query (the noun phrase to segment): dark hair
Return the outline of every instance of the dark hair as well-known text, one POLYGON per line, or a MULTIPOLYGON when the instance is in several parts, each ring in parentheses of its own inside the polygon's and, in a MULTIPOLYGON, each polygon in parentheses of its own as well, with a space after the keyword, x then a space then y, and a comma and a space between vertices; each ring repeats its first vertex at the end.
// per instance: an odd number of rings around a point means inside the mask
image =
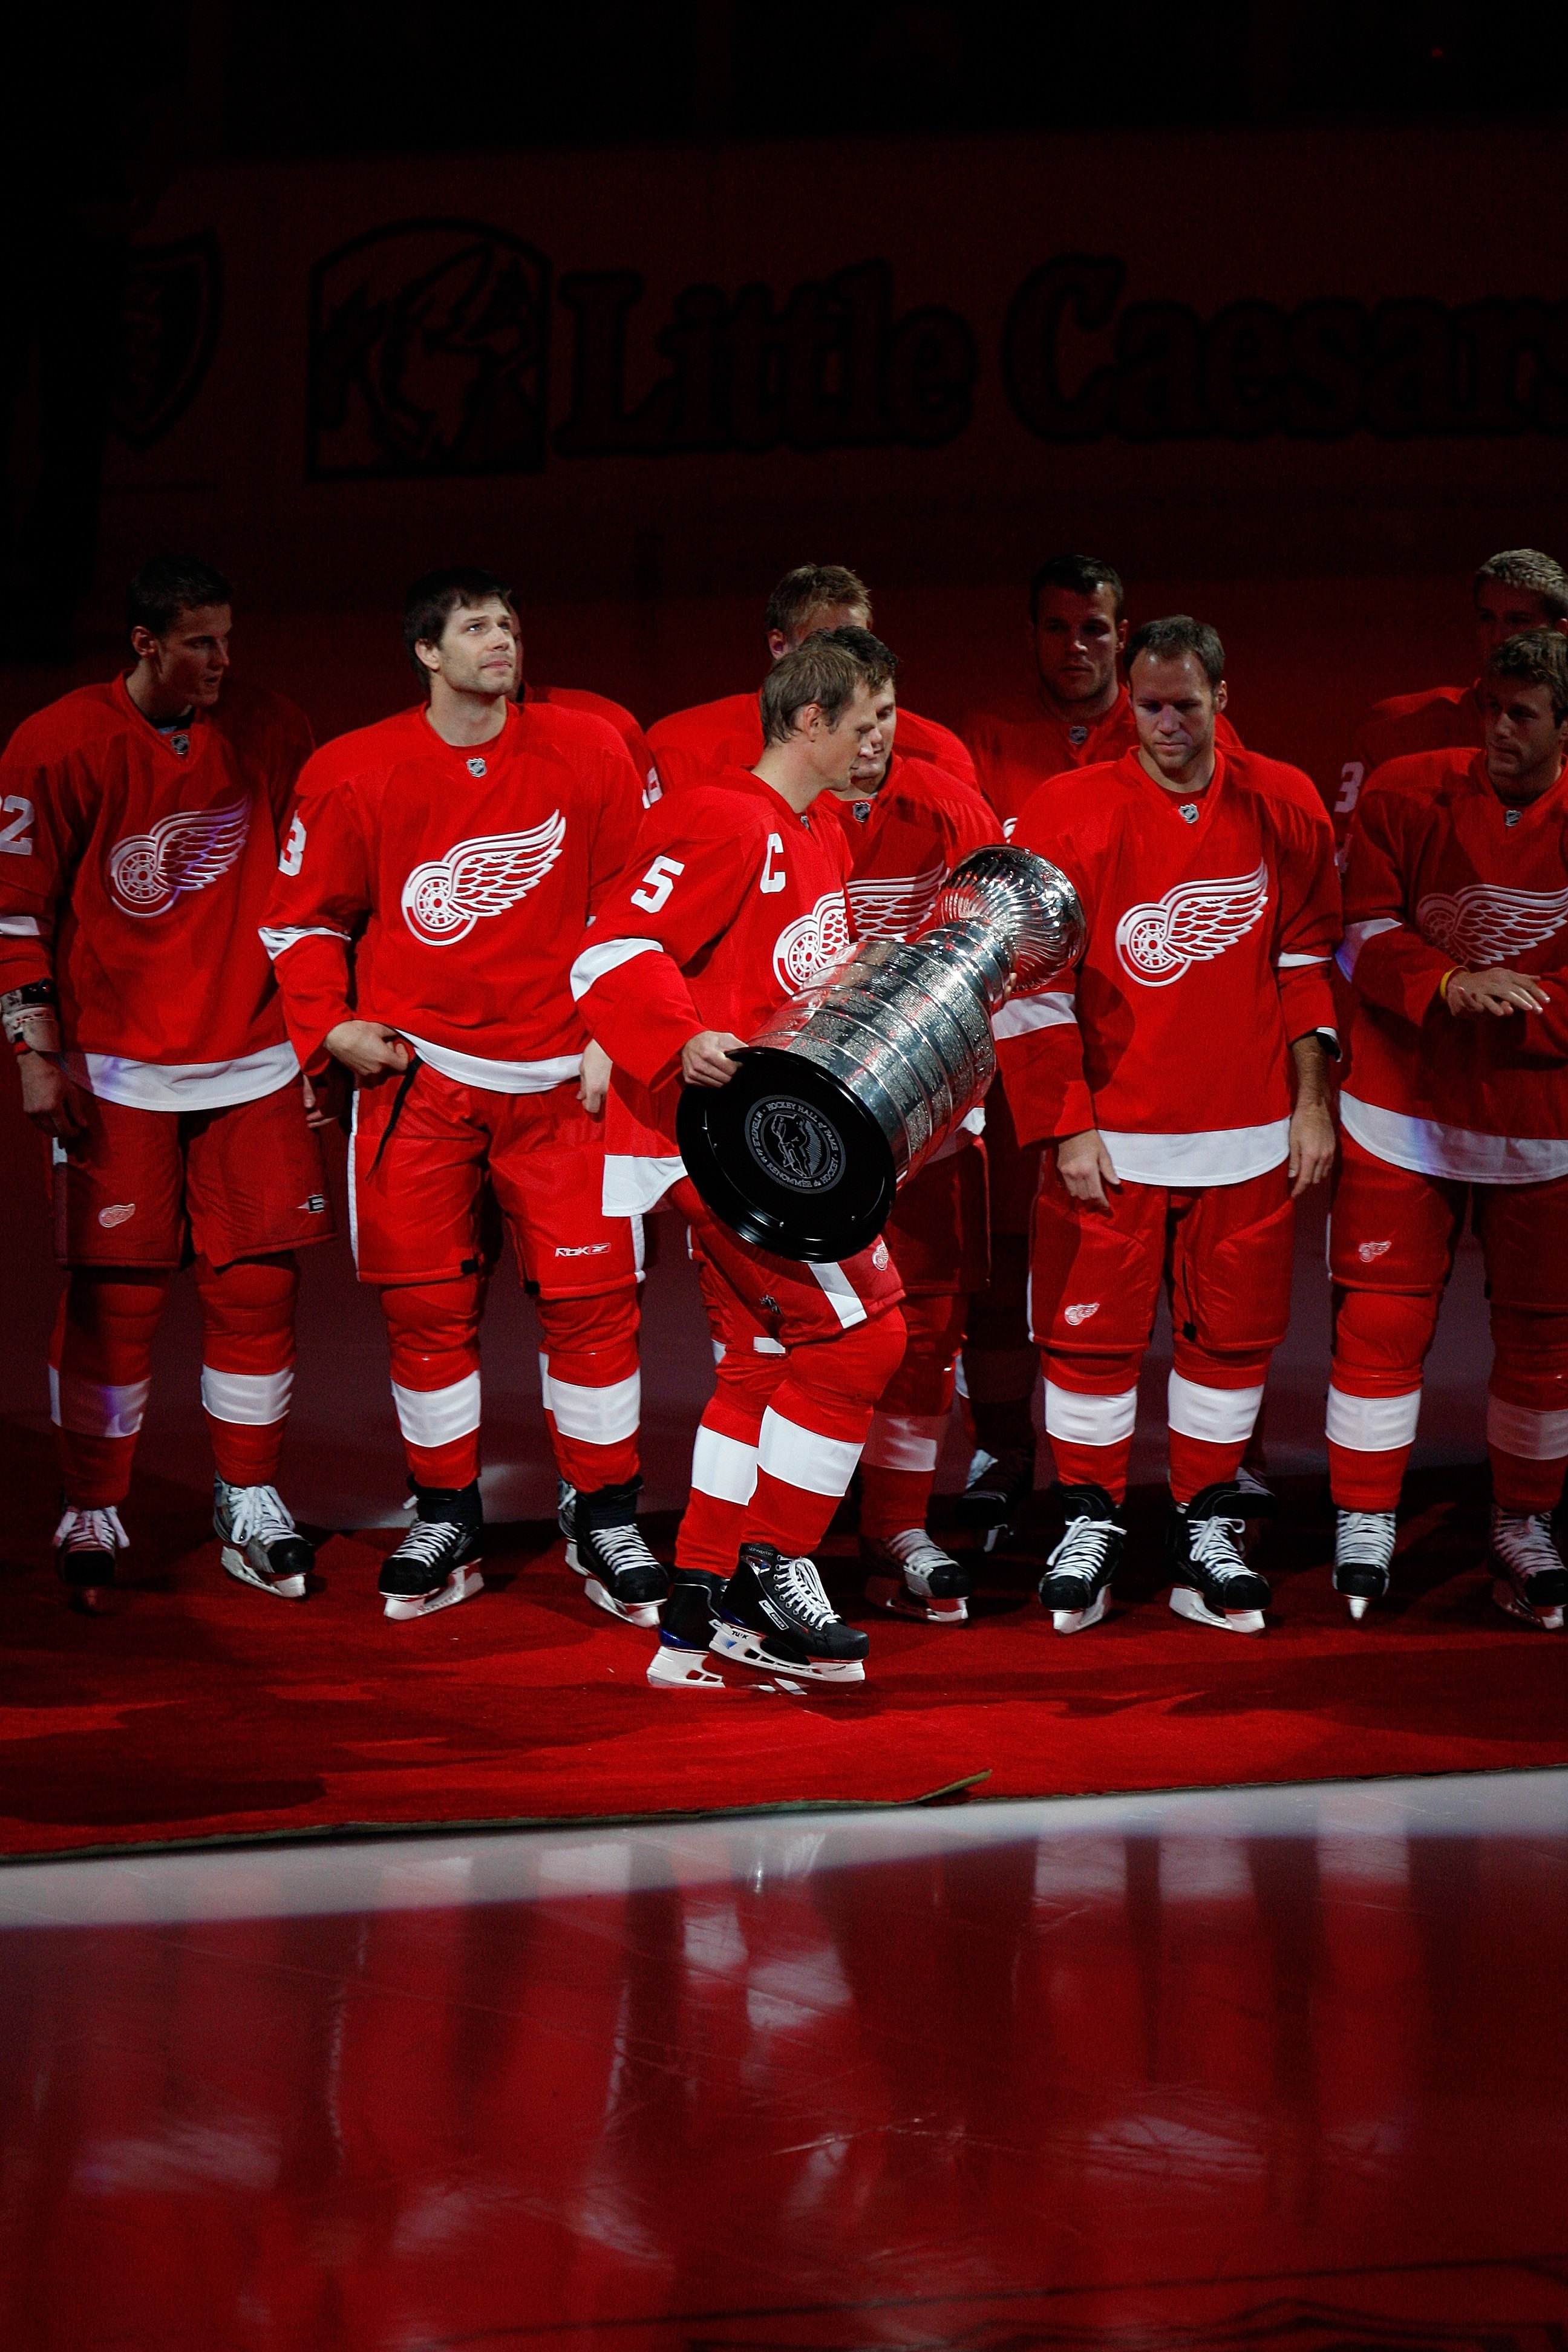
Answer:
POLYGON ((851 649, 833 642, 831 633, 812 637, 780 657, 760 688, 760 709, 765 745, 786 742, 801 710, 815 704, 832 727, 863 688, 874 683, 866 666, 851 649))
POLYGON ((510 607, 512 589, 489 572, 474 566, 456 566, 430 572, 416 582, 406 593, 404 605, 403 628, 405 649, 417 676, 427 680, 428 674, 415 650, 421 641, 438 646, 450 614, 461 608, 473 608, 495 599, 510 607))
POLYGON ((1036 572, 1029 585, 1029 608, 1031 623, 1037 622, 1040 599, 1047 588, 1058 588, 1089 598, 1103 588, 1110 591, 1115 617, 1120 624, 1124 613, 1124 592, 1121 578, 1113 567, 1101 560, 1076 553, 1065 552, 1053 556, 1036 572))
POLYGON ((789 637, 799 632, 815 613, 843 607, 862 607, 870 618, 870 593, 856 572, 840 565, 801 565, 787 572, 773 589, 766 606, 765 629, 789 637))
POLYGON ((1560 725, 1568 715, 1568 640, 1556 629, 1536 629, 1517 635, 1500 644, 1488 659, 1487 677, 1544 687, 1550 693, 1554 721, 1560 725))
POLYGON ((190 556, 163 553, 144 564, 127 585, 125 608, 127 631, 143 627, 161 639, 167 635, 184 612, 232 603, 232 584, 216 568, 190 556))
POLYGON ((1212 690, 1218 686, 1224 677, 1225 658, 1222 642, 1213 627, 1187 614, 1174 614, 1145 623, 1133 634, 1127 646, 1124 667, 1130 679, 1134 661, 1144 653, 1156 659, 1175 660, 1188 654, 1194 656, 1204 671, 1212 690))
POLYGON ((886 644, 868 630, 854 625, 842 625, 831 629, 816 632, 805 641, 841 646, 861 664, 866 686, 874 691, 895 681, 900 667, 899 659, 886 644))
POLYGON ((1538 596, 1552 621, 1568 618, 1568 577, 1555 560, 1534 549, 1513 549, 1496 553, 1478 569, 1472 585, 1477 593, 1485 583, 1494 581, 1538 596))

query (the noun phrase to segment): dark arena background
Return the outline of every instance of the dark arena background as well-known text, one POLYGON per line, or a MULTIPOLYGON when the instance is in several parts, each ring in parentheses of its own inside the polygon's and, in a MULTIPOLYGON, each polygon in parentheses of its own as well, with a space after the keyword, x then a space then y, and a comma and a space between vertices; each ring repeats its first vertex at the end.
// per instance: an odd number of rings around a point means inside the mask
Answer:
MULTIPOLYGON (((967 1622, 938 1629, 867 1605, 851 1493, 818 1553, 834 1607, 871 1639, 864 1683, 660 1690, 645 1678, 656 1635, 592 1608, 564 1559, 532 1307, 508 1247, 485 1312, 484 1591, 437 1626, 387 1622, 376 1576, 409 1519, 383 1321, 348 1253, 344 1136, 326 1141, 340 1240, 304 1253, 284 1496, 318 1552, 307 1605, 275 1612, 218 1568, 195 1283, 176 1278, 158 1335, 113 1612, 71 1612, 50 1556, 61 1500, 45 1370, 58 1297, 47 1152, 6 1078, 0 1836, 0 2342, 11 2352, 423 2352, 567 2347, 1533 2352, 1568 2347, 1568 1634, 1505 1616, 1489 1591, 1488 1306, 1479 1242, 1465 1229, 1427 1367, 1387 1602, 1355 1622, 1330 1581, 1328 1187, 1300 1204, 1290 1328, 1269 1370, 1258 1466, 1280 1507, 1250 1538, 1274 1593, 1261 1639, 1215 1641, 1165 1608, 1167 1307, 1143 1367, 1116 1605, 1102 1625, 1061 1641, 1035 1593, 1063 1523, 1047 1442, 1008 1538, 986 1553, 962 1516, 974 1435, 961 1395, 942 1442, 931 1528, 974 1575, 967 1622)), ((1535 0, 1246 0, 1114 9, 599 0, 484 12, 172 3, 37 24, 14 56, 0 398, 7 420, 0 730, 126 669, 124 583, 161 550, 198 555, 234 582, 233 677, 288 696, 321 744, 415 701, 399 623, 408 583, 437 565, 478 564, 513 586, 530 686, 592 689, 642 722, 761 684, 768 593, 796 564, 853 566, 913 709, 963 734, 978 710, 1036 691, 1027 582, 1059 550, 1114 563, 1133 624, 1180 612, 1214 624, 1242 742, 1305 771, 1342 830, 1368 706, 1478 677, 1471 576, 1496 550, 1568 551, 1568 17, 1535 0)), ((681 1214, 650 1216, 641 1343, 644 1531, 669 1560, 714 1359, 681 1214)))

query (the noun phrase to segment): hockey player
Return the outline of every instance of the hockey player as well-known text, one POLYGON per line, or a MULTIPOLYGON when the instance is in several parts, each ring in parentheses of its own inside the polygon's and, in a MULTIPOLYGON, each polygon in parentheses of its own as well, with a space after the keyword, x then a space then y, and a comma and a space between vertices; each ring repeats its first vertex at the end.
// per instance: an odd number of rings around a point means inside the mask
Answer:
POLYGON ((1023 1140, 1049 1139, 1035 1214, 1030 1298, 1046 1377, 1046 1420, 1068 1523, 1039 1590, 1059 1632, 1078 1631, 1100 1618, 1124 1537, 1121 1515, 1136 1410, 1137 1381, 1163 1280, 1170 1292, 1175 1351, 1169 1392, 1172 1608, 1198 1624, 1258 1633, 1270 1593, 1239 1549, 1248 1507, 1236 1476, 1289 1308, 1294 1201, 1330 1173, 1335 1144, 1324 1092, 1332 1014, 1326 964, 1338 938, 1338 893, 1330 828, 1317 791, 1300 770, 1215 742, 1215 719, 1224 702, 1223 650, 1214 629, 1181 614, 1140 628, 1128 646, 1138 751, 1050 781, 1025 806, 1014 839, 1056 862, 1077 886, 1088 921, 1088 946, 1078 970, 1003 1009, 996 1024, 1002 1069, 1023 1140))
MULTIPOLYGON (((648 741, 664 791, 674 792, 727 768, 749 769, 763 751, 758 694, 750 691, 679 711, 658 720, 648 731, 648 741)), ((784 575, 768 600, 765 620, 768 651, 774 663, 816 633, 847 625, 868 631, 872 621, 869 591, 856 572, 839 565, 802 565, 784 575)), ((900 711, 903 753, 931 761, 973 788, 975 782, 973 762, 961 740, 951 730, 906 709, 900 711)))
POLYGON ((1417 1425, 1424 1360, 1468 1210, 1485 1255, 1494 1352, 1486 1424, 1493 1486, 1489 1562, 1497 1601, 1530 1625, 1561 1628, 1568 1576, 1550 1529, 1568 1460, 1568 646, 1557 630, 1513 635, 1493 650, 1479 686, 1485 748, 1437 750, 1389 761, 1363 799, 1351 834, 1342 967, 1356 991, 1355 1055, 1342 1103, 1343 1158, 1331 1225, 1336 1334, 1327 1430, 1337 1523, 1334 1583, 1357 1617, 1389 1590, 1398 1495, 1417 1425))
MULTIPOLYGON (((1137 746, 1131 698, 1119 668, 1128 635, 1121 576, 1104 560, 1066 551, 1050 558, 1035 574, 1029 589, 1030 639, 1036 675, 1036 690, 973 712, 964 725, 979 782, 1009 838, 1025 803, 1044 781, 1065 771, 1115 760, 1137 746)), ((1039 1173, 1039 1149, 1018 1144, 1004 1090, 998 1087, 987 1108, 986 1142, 992 1265, 989 1282, 972 1302, 963 1361, 977 1448, 961 1512, 992 1548, 1034 1487, 1036 1463, 1033 1403, 1039 1358, 1030 1340, 1026 1300, 1031 1213, 1039 1173)), ((1225 749, 1239 748, 1239 740, 1223 712, 1215 719, 1216 739, 1225 749)))
POLYGON ((605 1205, 621 1215, 651 1208, 668 1189, 688 1221, 718 1359, 716 1389, 697 1434, 689 1503, 678 1538, 676 1574, 650 1680, 710 1685, 721 1679, 702 1663, 705 1651, 772 1671, 836 1682, 862 1681, 868 1638, 833 1612, 811 1557, 854 1473, 876 1404, 897 1369, 905 1345, 899 1274, 882 1240, 843 1264, 797 1264, 745 1244, 709 1211, 684 1173, 674 1134, 680 1087, 723 1087, 735 1074, 729 1053, 849 944, 847 844, 838 821, 814 807, 821 793, 847 782, 862 752, 879 757, 879 698, 885 677, 842 646, 814 640, 781 658, 761 690, 765 742, 754 766, 669 795, 648 813, 629 872, 602 908, 574 962, 572 983, 590 1031, 613 1061, 605 1205))
POLYGON ((405 606, 405 642, 428 701, 328 745, 307 767, 265 920, 290 1034, 308 1069, 339 1061, 357 1080, 350 1171, 359 1278, 378 1287, 388 1329, 394 1392, 416 1498, 416 1520, 380 1573, 387 1617, 406 1622, 462 1601, 479 1588, 480 1392, 479 1328, 489 1272, 482 1215, 488 1180, 539 1300, 545 1409, 560 1476, 574 1491, 570 1556, 594 1601, 619 1618, 651 1626, 668 1580, 638 1533, 637 1227, 602 1214, 602 1083, 588 1073, 566 973, 584 921, 623 866, 640 817, 640 782, 618 737, 599 719, 545 704, 515 704, 519 635, 508 589, 486 572, 457 568, 416 582, 405 606))
MULTIPOLYGON (((885 1234, 904 1286, 908 1343, 902 1363, 879 1403, 861 1459, 860 1530, 869 1600, 894 1612, 943 1625, 964 1622, 973 1580, 928 1534, 926 1521, 937 1463, 952 1402, 956 1358, 969 1298, 986 1276, 984 1112, 978 1110, 899 1194, 885 1234)), ((897 747, 896 659, 881 642, 859 628, 840 627, 820 641, 843 646, 887 678, 876 699, 880 749, 863 751, 846 782, 831 786, 816 804, 823 816, 838 815, 851 862, 847 895, 856 937, 905 939, 918 931, 952 867, 995 837, 994 815, 980 795, 927 761, 906 758, 897 747)))
MULTIPOLYGON (((1479 750, 1484 738, 1479 681, 1467 687, 1450 686, 1390 698, 1374 704, 1361 723, 1332 801, 1336 832, 1343 839, 1365 782, 1380 765, 1396 757, 1452 748, 1479 750)), ((1534 549, 1513 549, 1496 553, 1477 570, 1472 585, 1478 654, 1483 670, 1496 648, 1511 636, 1544 627, 1568 633, 1568 576, 1552 558, 1534 549)))
POLYGON ((202 1401, 216 1466, 214 1517, 225 1569, 240 1582, 286 1598, 303 1599, 313 1556, 276 1489, 292 1378, 297 1247, 333 1233, 310 1089, 302 1083, 257 931, 294 781, 311 747, 304 716, 278 695, 228 679, 232 590, 218 572, 188 557, 160 556, 130 583, 126 609, 133 666, 111 683, 76 689, 23 724, 0 765, 0 994, 27 1116, 52 1141, 56 1250, 68 1274, 49 1360, 66 1507, 56 1536, 57 1562, 72 1602, 89 1611, 109 1606, 118 1551, 128 1542, 120 1517, 150 1387, 153 1340, 174 1273, 192 1252, 203 1320, 202 1401))

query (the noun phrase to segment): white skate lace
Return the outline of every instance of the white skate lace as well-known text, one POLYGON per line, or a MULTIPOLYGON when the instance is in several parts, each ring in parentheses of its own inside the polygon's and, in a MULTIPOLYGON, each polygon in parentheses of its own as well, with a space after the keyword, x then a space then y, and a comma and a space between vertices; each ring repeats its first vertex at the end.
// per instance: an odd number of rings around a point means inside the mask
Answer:
POLYGON ((1395 1538, 1395 1520, 1393 1513, 1346 1511, 1340 1513, 1336 1529, 1335 1562, 1339 1567, 1368 1567, 1386 1572, 1392 1559, 1395 1538))
POLYGON ((394 1558, 425 1568, 436 1564, 458 1530, 456 1522, 416 1520, 396 1549, 394 1558))
POLYGON ((68 1508, 60 1520, 54 1540, 57 1548, 68 1552, 112 1552, 130 1547, 115 1507, 93 1508, 68 1508))
POLYGON ((837 1621, 827 1599, 815 1563, 809 1558, 802 1557, 781 1561, 772 1580, 776 1597, 814 1631, 837 1621))
POLYGON ((230 1486, 226 1489, 231 1539, 240 1549, 258 1537, 265 1548, 297 1533, 295 1522, 275 1488, 268 1485, 241 1487, 230 1486))
POLYGON ((1491 1542, 1510 1569, 1525 1579, 1543 1573, 1561 1572, 1565 1564, 1552 1539, 1549 1513, 1528 1515, 1494 1511, 1491 1542))
POLYGON ((1047 1571, 1078 1579, 1091 1589, 1110 1552, 1118 1530, 1112 1522, 1085 1516, 1070 1519, 1062 1537, 1047 1559, 1047 1571))
POLYGON ((659 1564, 635 1525, 621 1525, 593 1529, 589 1540, 607 1562, 612 1576, 637 1570, 658 1568, 659 1564))
POLYGON ((1214 1517, 1188 1521, 1190 1558, 1215 1582, 1222 1584, 1252 1575, 1238 1547, 1245 1531, 1245 1521, 1239 1518, 1214 1517))
POLYGON ((935 1544, 924 1529, 916 1528, 900 1532, 885 1540, 882 1549, 907 1571, 917 1575, 927 1576, 937 1570, 953 1569, 957 1563, 935 1544))

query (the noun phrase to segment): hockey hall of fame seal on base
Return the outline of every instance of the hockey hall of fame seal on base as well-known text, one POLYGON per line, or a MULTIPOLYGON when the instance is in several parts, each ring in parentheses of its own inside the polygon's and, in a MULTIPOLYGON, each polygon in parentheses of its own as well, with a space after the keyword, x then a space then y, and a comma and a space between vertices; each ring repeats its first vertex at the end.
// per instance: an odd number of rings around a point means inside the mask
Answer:
POLYGON ((760 1098, 749 1110, 743 1130, 748 1150, 753 1160, 767 1175, 794 1192, 815 1195, 833 1190, 844 1173, 846 1153, 843 1139, 834 1126, 807 1102, 775 1094, 760 1098))

